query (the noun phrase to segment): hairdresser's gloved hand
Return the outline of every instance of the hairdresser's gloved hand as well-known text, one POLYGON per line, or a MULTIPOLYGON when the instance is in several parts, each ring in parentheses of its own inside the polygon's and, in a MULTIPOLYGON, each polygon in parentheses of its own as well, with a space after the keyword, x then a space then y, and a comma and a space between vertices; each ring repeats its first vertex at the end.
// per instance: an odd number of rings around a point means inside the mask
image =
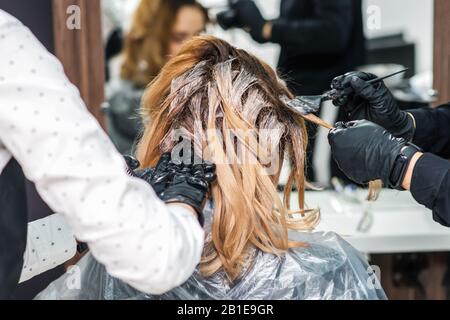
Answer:
POLYGON ((384 185, 393 188, 398 186, 393 184, 390 180, 391 175, 395 162, 401 151, 407 144, 404 139, 395 137, 379 125, 373 123, 365 120, 346 123, 338 123, 335 128, 331 130, 328 136, 329 142, 331 146, 332 154, 339 167, 350 179, 359 184, 365 184, 371 181, 379 179, 383 181, 384 185))
POLYGON ((162 155, 157 165, 154 169, 146 169, 136 170, 139 165, 138 161, 130 157, 126 157, 127 164, 133 171, 133 175, 144 180, 150 184, 159 198, 167 203, 182 203, 190 206, 197 212, 201 224, 203 224, 203 208, 211 183, 215 181, 216 177, 215 170, 216 168, 214 164, 207 163, 203 163, 192 165, 187 165, 171 161, 171 155, 168 153, 162 155))
POLYGON ((171 155, 168 153, 162 155, 158 163, 155 168, 137 169, 140 165, 138 161, 134 159, 138 164, 133 169, 133 176, 142 179, 151 185, 158 197, 161 198, 161 194, 165 191, 168 185, 175 175, 179 169, 175 164, 171 162, 171 155))
POLYGON ((234 4, 232 8, 237 12, 238 19, 245 29, 249 29, 250 34, 254 40, 260 43, 264 43, 268 41, 263 37, 263 29, 266 22, 261 13, 259 9, 256 5, 252 0, 239 0, 234 4))
POLYGON ((170 154, 167 153, 162 155, 156 167, 155 168, 139 169, 140 164, 138 160, 131 156, 124 156, 125 160, 127 164, 127 171, 129 175, 139 178, 145 181, 150 184, 159 198, 161 198, 161 194, 167 187, 169 183, 173 178, 179 169, 176 164, 172 163, 170 154))
POLYGON ((415 130, 415 122, 412 115, 400 110, 392 94, 383 82, 369 85, 368 81, 377 78, 373 74, 361 72, 351 72, 336 78, 332 81, 332 89, 342 90, 348 87, 353 88, 354 93, 332 101, 337 106, 345 108, 349 120, 359 120, 366 119, 382 126, 395 136, 403 138, 408 141, 412 141, 415 130))
POLYGON ((122 156, 124 157, 127 167, 127 173, 131 176, 136 176, 135 171, 140 166, 140 162, 136 159, 134 157, 127 155, 122 156))
POLYGON ((186 165, 176 165, 176 172, 172 180, 168 184, 166 189, 161 194, 161 199, 167 203, 183 203, 189 205, 196 211, 199 216, 199 220, 202 226, 204 222, 203 213, 203 209, 209 190, 210 185, 216 180, 216 176, 215 172, 216 168, 214 164, 206 163, 200 163, 202 164, 186 165))

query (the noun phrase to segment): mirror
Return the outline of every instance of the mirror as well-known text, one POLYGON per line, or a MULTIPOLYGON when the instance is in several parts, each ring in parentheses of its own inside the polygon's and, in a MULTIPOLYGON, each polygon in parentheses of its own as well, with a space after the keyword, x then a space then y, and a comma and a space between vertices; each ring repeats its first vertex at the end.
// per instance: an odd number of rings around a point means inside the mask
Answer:
MULTIPOLYGON (((407 74, 391 79, 386 82, 392 89, 402 108, 428 106, 435 98, 432 88, 434 0, 362 0, 362 17, 367 46, 367 60, 360 69, 382 76, 405 68, 410 68, 407 74)), ((107 96, 109 100, 109 121, 110 133, 122 153, 131 153, 135 150, 133 142, 138 135, 141 125, 138 120, 137 112, 144 85, 158 72, 158 68, 154 68, 145 61, 135 62, 130 65, 137 70, 147 70, 147 77, 137 78, 138 85, 129 79, 124 82, 124 56, 121 51, 124 37, 130 30, 134 14, 141 0, 102 0, 103 12, 104 37, 107 49, 107 96)), ((225 10, 228 6, 228 0, 199 0, 199 3, 208 9, 210 21, 203 31, 195 27, 182 31, 187 35, 194 35, 201 32, 212 34, 254 54, 276 68, 280 58, 280 45, 272 43, 259 44, 252 40, 248 33, 241 29, 232 29, 225 31, 214 21, 217 13, 225 10)), ((313 153, 318 154, 316 161, 310 160, 319 176, 312 179, 328 186, 335 173, 324 159, 329 159, 330 155, 325 130, 319 133, 313 153)), ((263 16, 268 20, 277 18, 280 14, 280 0, 255 0, 263 16)), ((332 107, 323 107, 321 117, 329 123, 336 122, 338 110, 332 107)), ((300 93, 308 87, 308 76, 295 81, 301 82, 300 93)), ((319 90, 327 90, 332 78, 331 74, 328 80, 321 82, 319 90)), ((305 8, 315 1, 298 1, 305 4, 305 8)), ((326 65, 330 62, 324 58, 323 64, 326 65)), ((134 54, 143 55, 142 50, 134 54)), ((162 15, 155 15, 159 20, 162 15)), ((187 40, 186 36, 179 41, 187 40)), ((150 30, 145 31, 151 36, 150 30)), ((289 70, 283 73, 291 74, 289 70)), ((312 131, 311 136, 317 135, 312 131)), ((146 1, 154 3, 159 1, 146 1)), ((350 70, 335 71, 345 72, 350 70)))

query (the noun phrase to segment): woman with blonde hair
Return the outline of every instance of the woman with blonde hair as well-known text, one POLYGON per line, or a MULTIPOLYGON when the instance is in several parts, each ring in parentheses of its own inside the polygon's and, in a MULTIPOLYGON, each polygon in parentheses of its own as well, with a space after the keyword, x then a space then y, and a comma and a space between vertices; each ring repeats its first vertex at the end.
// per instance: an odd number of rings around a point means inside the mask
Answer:
POLYGON ((120 81, 113 81, 109 101, 110 107, 108 115, 108 126, 110 135, 118 150, 124 154, 131 154, 137 138, 142 128, 138 113, 140 101, 145 88, 158 74, 167 61, 172 57, 176 55, 184 43, 205 30, 208 20, 208 14, 205 8, 195 0, 141 0, 133 18, 131 27, 125 38, 122 54, 123 61, 120 73, 120 81))
MULTIPOLYGON (((173 161, 190 161, 199 159, 214 163, 217 168, 217 182, 211 186, 210 199, 204 212, 206 219, 205 229, 207 233, 202 261, 194 275, 183 285, 161 296, 144 295, 108 275, 103 267, 89 256, 79 263, 83 275, 81 292, 68 290, 64 283, 67 278, 60 279, 44 291, 39 298, 48 299, 295 299, 384 299, 385 295, 368 264, 360 254, 335 233, 312 233, 319 220, 319 210, 306 210, 304 197, 305 183, 305 154, 307 139, 304 121, 291 111, 285 102, 293 96, 273 70, 255 57, 215 37, 197 37, 185 45, 178 55, 169 62, 147 90, 143 100, 142 112, 146 126, 137 152, 143 171, 156 165, 162 154, 171 152, 173 161), (282 200, 277 191, 277 184, 282 164, 286 158, 293 164, 282 200), (295 185, 298 192, 298 210, 294 211, 289 207, 291 191, 295 185)), ((313 117, 309 119, 320 124, 320 120, 313 117)))

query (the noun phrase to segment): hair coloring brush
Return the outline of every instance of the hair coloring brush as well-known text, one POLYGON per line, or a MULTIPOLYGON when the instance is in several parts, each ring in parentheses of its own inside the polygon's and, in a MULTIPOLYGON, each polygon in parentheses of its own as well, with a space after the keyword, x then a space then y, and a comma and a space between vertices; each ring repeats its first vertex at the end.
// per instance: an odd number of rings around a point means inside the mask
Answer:
MULTIPOLYGON (((322 102, 337 99, 343 96, 353 93, 353 88, 349 86, 350 87, 345 88, 342 90, 333 89, 321 95, 315 96, 299 96, 287 103, 288 107, 297 113, 303 116, 318 112, 321 106, 322 102)), ((368 81, 369 84, 375 84, 392 77, 405 72, 409 69, 405 69, 400 71, 393 73, 383 77, 379 77, 375 79, 368 81)))

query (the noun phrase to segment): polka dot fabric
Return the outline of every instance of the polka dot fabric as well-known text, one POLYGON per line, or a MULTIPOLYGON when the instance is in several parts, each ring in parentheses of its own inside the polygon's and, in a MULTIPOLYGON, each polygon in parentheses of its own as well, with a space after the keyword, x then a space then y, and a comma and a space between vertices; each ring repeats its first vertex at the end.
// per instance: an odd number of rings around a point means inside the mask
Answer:
POLYGON ((46 218, 35 221, 28 225, 28 230, 27 247, 24 256, 24 262, 22 274, 20 281, 24 282, 38 275, 54 268, 62 264, 75 256, 77 244, 73 234, 64 217, 60 214, 55 214, 46 218))
POLYGON ((88 112, 76 88, 68 80, 59 61, 44 48, 25 26, 0 9, 0 172, 12 155, 20 163, 27 178, 35 183, 40 195, 53 210, 63 214, 78 239, 88 244, 94 257, 105 266, 111 275, 124 281, 144 292, 157 294, 182 284, 192 273, 200 260, 204 234, 195 216, 182 207, 174 206, 168 207, 158 199, 149 184, 126 175, 125 163, 97 122, 88 112))

